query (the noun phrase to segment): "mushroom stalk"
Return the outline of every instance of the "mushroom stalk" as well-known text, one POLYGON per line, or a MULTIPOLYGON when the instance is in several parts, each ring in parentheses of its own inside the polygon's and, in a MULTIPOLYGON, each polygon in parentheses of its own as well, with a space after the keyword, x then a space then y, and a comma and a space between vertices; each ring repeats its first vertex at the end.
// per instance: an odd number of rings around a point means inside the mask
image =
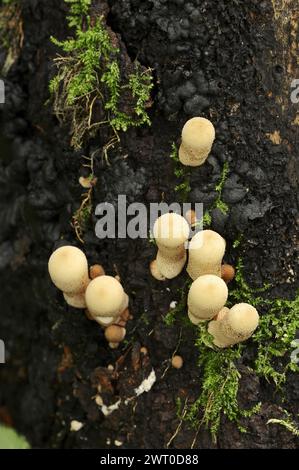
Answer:
POLYGON ((220 277, 213 275, 203 275, 194 281, 191 286, 188 295, 187 303, 188 305, 188 314, 190 321, 194 324, 198 324, 202 321, 211 320, 223 307, 227 301, 228 293, 228 289, 226 284, 220 277))
POLYGON ((246 303, 235 304, 231 309, 226 309, 226 311, 218 315, 216 319, 210 322, 208 327, 208 331, 214 338, 213 343, 220 348, 225 348, 244 341, 251 337, 258 325, 259 321, 259 316, 257 310, 252 306, 246 303))
POLYGON ((86 307, 85 296, 85 292, 80 293, 76 294, 68 294, 64 292, 63 295, 65 300, 67 304, 75 308, 77 308, 82 309, 86 307))
POLYGON ((182 270, 186 261, 186 252, 185 243, 188 239, 189 235, 189 226, 186 220, 181 216, 175 213, 167 213, 158 218, 155 223, 153 228, 153 232, 158 248, 158 253, 154 264, 156 273, 155 277, 171 279, 177 276, 182 270))
POLYGON ((195 167, 203 164, 207 158, 211 150, 215 137, 215 130, 213 124, 207 119, 200 117, 194 117, 186 122, 182 130, 182 138, 181 145, 179 149, 179 159, 183 165, 195 167))
POLYGON ((194 235, 189 244, 189 256, 187 268, 187 272, 194 281, 200 276, 207 274, 212 274, 221 277, 221 265, 225 250, 226 242, 217 232, 210 230, 203 230, 194 235))

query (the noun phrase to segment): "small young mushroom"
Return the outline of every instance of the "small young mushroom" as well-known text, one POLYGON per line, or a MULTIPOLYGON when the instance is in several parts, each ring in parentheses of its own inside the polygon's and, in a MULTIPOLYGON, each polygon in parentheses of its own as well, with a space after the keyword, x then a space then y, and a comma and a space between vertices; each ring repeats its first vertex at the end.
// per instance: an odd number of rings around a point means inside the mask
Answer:
POLYGON ((256 309, 252 306, 246 303, 240 303, 235 305, 230 309, 229 309, 222 315, 217 317, 217 319, 210 322, 208 327, 208 331, 214 338, 213 343, 220 348, 225 348, 244 341, 251 337, 251 336, 257 327, 259 322, 259 315, 256 309))
POLYGON ((127 321, 133 318, 133 317, 130 312, 128 308, 126 308, 121 314, 121 320, 125 322, 129 322, 127 321))
POLYGON ((112 276, 104 275, 97 277, 90 282, 86 290, 85 297, 86 302, 89 312, 97 322, 104 326, 108 326, 119 318, 121 314, 128 306, 128 297, 120 283, 112 276))
POLYGON ((221 276, 223 280, 227 283, 231 282, 234 279, 235 275, 235 270, 233 266, 228 264, 223 264, 221 267, 221 276))
MULTIPOLYGON (((158 252, 154 266, 158 273, 168 279, 171 279, 177 276, 182 270, 186 261, 186 252, 185 243, 188 239, 190 230, 187 221, 181 215, 174 213, 167 213, 159 217, 156 221, 153 228, 153 232, 158 248, 158 252)), ((151 265, 151 270, 153 273, 153 265, 151 265)))
POLYGON ((105 336, 108 342, 111 343, 120 343, 125 337, 126 333, 126 329, 120 326, 114 324, 109 326, 105 329, 105 336))
POLYGON ((144 355, 145 357, 148 353, 148 351, 146 347, 142 346, 140 349, 140 353, 144 355))
POLYGON ((90 281, 88 274, 88 263, 85 255, 79 248, 72 246, 62 246, 54 251, 50 257, 48 264, 48 268, 51 279, 55 286, 64 293, 65 300, 68 304, 77 308, 84 308, 85 306, 84 293, 90 281))
POLYGON ((217 232, 210 230, 202 230, 194 235, 189 244, 189 256, 187 268, 187 272, 193 280, 205 274, 212 274, 221 277, 221 264, 224 254, 226 245, 225 241, 217 232))
POLYGON ((171 361, 172 367, 177 368, 175 369, 179 369, 182 368, 183 364, 183 358, 181 357, 182 356, 176 355, 172 357, 171 361))
POLYGON ((93 279, 100 276, 105 275, 105 271, 103 267, 101 265, 97 264, 91 266, 89 272, 90 270, 90 278, 93 279))
POLYGON ((79 184, 85 189, 90 189, 92 186, 90 178, 81 176, 79 178, 79 184))
POLYGON ((213 124, 208 119, 200 117, 194 117, 186 122, 182 130, 182 141, 179 150, 179 158, 182 164, 193 167, 202 165, 207 158, 211 150, 215 137, 215 130, 213 124))
POLYGON ((211 320, 223 307, 227 301, 228 293, 228 289, 226 284, 220 277, 213 275, 203 275, 196 279, 192 284, 189 291, 187 300, 188 308, 188 315, 191 322, 197 324, 203 321, 211 320))

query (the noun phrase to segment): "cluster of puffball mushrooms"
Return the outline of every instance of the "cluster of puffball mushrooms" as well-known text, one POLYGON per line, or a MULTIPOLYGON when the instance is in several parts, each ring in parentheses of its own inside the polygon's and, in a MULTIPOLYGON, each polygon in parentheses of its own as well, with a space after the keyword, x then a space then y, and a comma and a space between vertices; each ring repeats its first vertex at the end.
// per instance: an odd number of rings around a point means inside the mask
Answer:
POLYGON ((52 281, 58 289, 62 291, 65 301, 71 306, 75 308, 84 309, 88 318, 97 322, 105 329, 105 336, 111 348, 116 348, 126 335, 126 323, 130 317, 128 307, 129 299, 123 288, 118 277, 107 276, 101 265, 94 265, 89 268, 86 256, 79 248, 72 246, 62 246, 54 251, 50 257, 48 264, 49 273, 52 281))
MULTIPOLYGON (((225 251, 226 243, 220 234, 211 230, 203 230, 195 234, 188 245, 190 229, 196 223, 194 211, 188 211, 185 218, 175 213, 164 214, 156 220, 153 229, 153 235, 156 241, 158 249, 156 259, 150 263, 150 269, 153 276, 160 281, 176 277, 183 269, 186 263, 188 254, 187 272, 193 281, 188 294, 188 317, 193 324, 197 325, 201 322, 209 321, 208 332, 212 335, 214 345, 220 348, 225 348, 246 340, 250 337, 258 326, 259 318, 257 310, 252 306, 246 303, 240 303, 235 305, 230 309, 225 306, 228 296, 227 284, 234 276, 234 269, 229 265, 222 265, 222 261, 225 251)), ((179 158, 182 164, 189 166, 199 166, 203 164, 210 153, 215 136, 214 126, 208 119, 196 117, 187 121, 182 131, 182 139, 179 151, 179 158)))
MULTIPOLYGON (((160 281, 174 278, 180 274, 187 261, 187 272, 193 281, 188 294, 188 317, 193 324, 209 321, 208 330, 213 338, 214 345, 220 348, 228 347, 248 339, 258 326, 259 316, 255 308, 247 303, 239 303, 230 308, 225 307, 228 296, 227 284, 234 276, 233 266, 222 264, 226 244, 221 235, 211 230, 204 230, 196 233, 189 243, 190 227, 196 223, 194 211, 190 211, 184 217, 175 213, 164 214, 156 220, 153 229, 153 234, 158 247, 156 259, 150 264, 150 270, 154 278, 160 281)), ((97 322, 105 329, 105 336, 111 348, 116 348, 126 335, 126 323, 131 317, 128 308, 128 297, 123 288, 118 277, 107 276, 100 264, 89 267, 85 254, 79 249, 73 246, 63 246, 53 251, 48 264, 49 274, 56 287, 63 292, 65 301, 72 307, 84 309, 88 318, 97 322)), ((210 121, 201 117, 195 117, 186 122, 183 128, 181 145, 179 151, 179 158, 182 164, 193 167, 202 165, 210 153, 215 137, 215 129, 210 121)))

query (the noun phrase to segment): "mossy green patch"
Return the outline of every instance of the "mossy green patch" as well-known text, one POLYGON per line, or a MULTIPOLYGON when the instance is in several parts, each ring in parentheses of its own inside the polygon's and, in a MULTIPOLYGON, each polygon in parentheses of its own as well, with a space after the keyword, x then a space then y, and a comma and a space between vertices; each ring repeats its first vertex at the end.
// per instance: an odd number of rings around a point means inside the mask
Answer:
POLYGON ((29 449, 30 447, 29 443, 28 443, 24 437, 17 434, 15 430, 11 428, 1 425, 0 426, 0 449, 29 449))
POLYGON ((179 159, 177 146, 173 142, 172 146, 172 150, 170 156, 174 164, 174 174, 178 179, 178 184, 174 187, 175 192, 179 195, 180 201, 184 203, 188 200, 188 196, 191 190, 190 181, 190 169, 182 165, 179 159))
POLYGON ((219 351, 210 348, 206 326, 204 325, 198 329, 198 337, 195 344, 199 353, 199 365, 202 371, 201 390, 199 397, 190 407, 185 418, 194 428, 198 428, 202 425, 209 429, 213 440, 216 441, 221 421, 221 416, 224 415, 231 421, 235 422, 238 426, 241 432, 245 432, 246 428, 240 424, 241 418, 248 418, 259 411, 261 403, 258 403, 250 409, 242 409, 238 402, 239 381, 241 376, 236 366, 235 362, 241 358, 242 346, 237 346, 219 351))
POLYGON ((145 70, 136 62, 129 73, 124 72, 121 66, 121 57, 119 48, 115 46, 102 16, 92 21, 89 12, 91 0, 64 0, 71 5, 68 20, 69 27, 75 30, 72 38, 62 41, 52 38, 52 42, 62 50, 63 54, 54 60, 57 72, 50 82, 49 89, 54 98, 54 111, 59 120, 71 123, 71 144, 76 148, 80 148, 85 138, 95 135, 99 128, 104 125, 110 126, 114 133, 113 142, 118 141, 117 131, 125 131, 130 127, 140 126, 151 123, 146 109, 150 102, 150 93, 152 86, 152 75, 150 70, 145 70), (100 119, 96 118, 95 114, 100 115, 100 119))
MULTIPOLYGON (((242 358, 242 353, 246 346, 245 344, 236 345, 230 348, 219 349, 213 345, 212 337, 207 330, 207 323, 203 322, 199 326, 195 326, 190 323, 187 316, 187 297, 190 281, 180 290, 180 299, 174 309, 170 310, 164 319, 168 326, 178 322, 185 327, 192 328, 196 337, 195 346, 198 352, 199 377, 200 391, 198 398, 192 404, 184 405, 184 413, 180 414, 180 405, 179 401, 177 414, 194 428, 198 430, 201 426, 205 426, 210 430, 213 440, 216 440, 223 415, 236 424, 241 432, 245 432, 244 418, 248 418, 259 411, 262 403, 257 403, 249 409, 241 408, 238 401, 239 384, 241 376, 237 364, 242 358)), ((250 287, 244 276, 242 259, 239 260, 236 266, 236 275, 234 285, 230 292, 229 303, 247 302, 256 307, 260 314, 260 325, 251 340, 257 347, 256 354, 253 364, 253 371, 268 381, 273 380, 276 387, 280 388, 285 381, 287 371, 299 372, 299 368, 296 362, 291 361, 291 354, 299 324, 299 294, 294 300, 278 299, 270 299, 266 297, 270 286, 266 284, 260 288, 256 289, 250 287), (274 359, 284 357, 284 366, 279 366, 274 359)))
POLYGON ((263 377, 268 381, 273 380, 278 388, 286 381, 286 372, 289 370, 295 372, 299 371, 297 363, 291 361, 292 343, 296 337, 296 333, 299 328, 299 292, 293 300, 284 299, 280 298, 270 299, 261 294, 266 293, 271 287, 268 283, 258 289, 254 289, 250 287, 244 277, 242 260, 240 257, 236 267, 235 288, 230 291, 229 299, 231 303, 246 302, 254 306, 261 311, 259 326, 252 339, 257 346, 257 356, 255 362, 255 370, 259 376, 263 377), (286 358, 284 366, 278 366, 275 362, 275 358, 282 358, 286 358))
POLYGON ((296 437, 299 437, 299 429, 297 425, 289 413, 285 410, 284 411, 285 415, 285 419, 279 419, 273 418, 267 421, 267 425, 271 424, 275 424, 281 426, 282 426, 288 431, 296 437))
POLYGON ((0 47, 5 49, 5 60, 1 70, 1 75, 6 76, 11 68, 17 60, 23 45, 24 37, 21 3, 17 0, 3 0, 0 9, 0 47))

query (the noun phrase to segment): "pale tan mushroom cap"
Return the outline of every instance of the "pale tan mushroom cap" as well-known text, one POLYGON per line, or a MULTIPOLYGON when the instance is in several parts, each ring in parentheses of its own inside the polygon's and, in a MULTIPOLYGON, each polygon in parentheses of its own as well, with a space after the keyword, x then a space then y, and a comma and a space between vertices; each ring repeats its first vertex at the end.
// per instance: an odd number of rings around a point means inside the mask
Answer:
POLYGON ((259 315, 256 309, 252 306, 246 303, 240 303, 235 305, 230 309, 228 319, 231 329, 235 332, 240 335, 247 335, 253 332, 257 328, 259 321, 259 315))
POLYGON ((212 230, 202 230, 195 234, 191 240, 189 244, 189 254, 193 261, 200 260, 203 264, 206 263, 210 264, 215 263, 221 262, 225 252, 226 243, 224 239, 221 235, 216 232, 212 230))
POLYGON ((88 281, 88 263, 85 255, 79 248, 72 246, 63 246, 54 251, 50 257, 48 264, 49 273, 52 280, 56 287, 66 293, 71 293, 82 292, 85 288, 88 281))
POLYGON ((179 149, 179 158, 182 164, 190 166, 197 166, 203 164, 211 150, 212 145, 215 138, 215 130, 213 124, 207 119, 200 117, 194 117, 186 122, 182 130, 182 143, 179 149))
POLYGON ((210 149, 212 145, 215 138, 215 129, 212 123, 208 119, 201 117, 194 117, 187 121, 184 126, 182 130, 182 140, 186 145, 191 147, 199 151, 203 149, 210 149))
POLYGON ((188 240, 190 229, 188 223, 185 218, 178 214, 174 213, 167 213, 159 217, 155 222, 153 229, 153 233, 155 240, 156 238, 157 243, 169 248, 174 248, 182 244, 188 240))
POLYGON ((105 331, 105 336, 108 342, 117 343, 121 342, 125 337, 126 333, 126 329, 120 326, 116 325, 110 325, 112 326, 108 326, 105 331))
POLYGON ((126 308, 127 298, 125 297, 125 293, 121 285, 114 277, 103 275, 92 280, 88 286, 85 295, 87 307, 89 311, 93 316, 108 317, 116 317, 126 308))
POLYGON ((191 278, 194 280, 203 275, 208 274, 213 274, 221 277, 221 263, 224 255, 226 243, 224 239, 217 232, 210 230, 204 230, 195 234, 189 244, 189 258, 187 267, 187 271, 191 278))
POLYGON ((223 307, 227 300, 228 294, 228 289, 226 283, 222 279, 217 276, 208 274, 199 277, 193 282, 189 291, 188 298, 188 307, 191 314, 195 316, 197 311, 219 311, 223 307))

